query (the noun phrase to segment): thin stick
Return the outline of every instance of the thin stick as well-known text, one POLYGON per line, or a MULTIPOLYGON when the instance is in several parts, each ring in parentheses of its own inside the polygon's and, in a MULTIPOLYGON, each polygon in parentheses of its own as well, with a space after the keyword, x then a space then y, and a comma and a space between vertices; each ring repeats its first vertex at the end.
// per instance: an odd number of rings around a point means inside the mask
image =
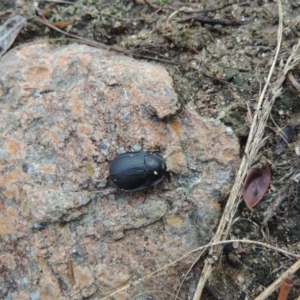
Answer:
POLYGON ((41 2, 50 2, 62 4, 67 4, 74 5, 74 3, 69 1, 55 0, 38 0, 41 2))
POLYGON ((288 296, 290 290, 294 283, 292 279, 289 277, 285 277, 287 278, 284 278, 281 285, 280 292, 278 298, 278 300, 287 300, 287 296, 288 296))
POLYGON ((75 280, 73 268, 73 264, 71 259, 70 258, 67 262, 68 270, 69 280, 70 278, 70 283, 71 285, 75 285, 75 280))
POLYGON ((286 271, 275 281, 264 291, 254 300, 263 300, 265 299, 277 289, 278 289, 282 282, 284 278, 290 276, 296 272, 300 267, 300 260, 299 260, 295 263, 286 271))

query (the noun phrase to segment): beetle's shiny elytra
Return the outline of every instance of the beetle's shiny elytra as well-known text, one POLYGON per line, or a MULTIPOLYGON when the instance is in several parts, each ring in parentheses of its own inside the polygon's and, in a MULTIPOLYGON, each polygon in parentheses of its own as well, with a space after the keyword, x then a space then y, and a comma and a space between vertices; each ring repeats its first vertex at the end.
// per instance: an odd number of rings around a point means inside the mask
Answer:
POLYGON ((115 186, 120 189, 126 192, 133 192, 145 189, 151 186, 155 185, 159 183, 164 179, 166 172, 166 165, 165 161, 161 155, 157 152, 143 151, 139 151, 137 152, 128 152, 118 155, 112 162, 109 169, 110 178, 115 186))

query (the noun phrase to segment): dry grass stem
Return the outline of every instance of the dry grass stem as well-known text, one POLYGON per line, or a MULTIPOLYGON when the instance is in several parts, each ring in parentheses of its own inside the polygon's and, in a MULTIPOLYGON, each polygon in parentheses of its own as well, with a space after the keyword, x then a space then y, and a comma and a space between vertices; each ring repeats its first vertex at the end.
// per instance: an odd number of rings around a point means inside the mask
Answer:
POLYGON ((283 249, 267 244, 266 243, 249 240, 243 240, 226 240, 208 244, 195 249, 189 252, 188 252, 183 256, 177 260, 174 261, 166 265, 150 274, 135 281, 127 284, 119 288, 110 294, 100 299, 101 300, 107 300, 114 296, 115 295, 123 291, 144 281, 149 280, 157 275, 162 272, 166 270, 183 260, 195 253, 216 246, 218 246, 230 243, 241 243, 252 244, 282 253, 282 254, 300 259, 300 254, 294 254, 287 251, 283 249))
POLYGON ((295 263, 286 271, 275 281, 262 293, 254 300, 263 300, 270 296, 275 290, 279 288, 284 278, 285 278, 292 275, 293 274, 300 268, 300 260, 299 260, 295 263))
MULTIPOLYGON (((300 60, 299 49, 300 41, 293 50, 283 69, 279 74, 278 78, 274 84, 270 85, 270 80, 273 73, 280 49, 282 37, 282 28, 283 24, 282 15, 281 0, 278 1, 279 23, 276 53, 267 79, 264 87, 259 99, 257 110, 255 114, 245 149, 245 153, 243 157, 233 186, 226 206, 216 233, 212 240, 213 243, 226 239, 232 224, 234 216, 241 199, 240 193, 244 178, 251 166, 255 162, 263 137, 265 127, 273 105, 276 98, 281 94, 283 81, 285 80, 287 73, 297 65, 300 60), (267 97, 265 97, 267 89, 269 89, 269 93, 267 97)), ((199 300, 206 281, 209 278, 213 268, 208 260, 206 262, 195 293, 193 300, 199 300)), ((220 253, 220 246, 209 251, 220 253)))

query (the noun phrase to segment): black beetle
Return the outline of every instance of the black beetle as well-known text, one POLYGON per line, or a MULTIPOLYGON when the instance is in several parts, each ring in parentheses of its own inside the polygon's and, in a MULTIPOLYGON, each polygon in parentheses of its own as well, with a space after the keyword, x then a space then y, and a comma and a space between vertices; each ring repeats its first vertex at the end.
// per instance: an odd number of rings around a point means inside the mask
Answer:
POLYGON ((109 169, 110 178, 116 187, 126 192, 133 192, 145 189, 151 186, 155 185, 159 183, 164 179, 166 172, 166 165, 165 160, 158 152, 142 151, 138 151, 136 152, 128 152, 118 155, 112 162, 109 169))

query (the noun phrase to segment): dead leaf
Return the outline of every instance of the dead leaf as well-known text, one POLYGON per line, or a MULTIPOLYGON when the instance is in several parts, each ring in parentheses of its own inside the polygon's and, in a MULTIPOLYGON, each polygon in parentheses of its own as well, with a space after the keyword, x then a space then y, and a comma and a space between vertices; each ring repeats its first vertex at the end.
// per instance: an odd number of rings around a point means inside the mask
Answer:
POLYGON ((243 186, 242 192, 244 200, 248 208, 252 211, 254 206, 262 199, 269 186, 270 181, 271 177, 270 169, 268 163, 267 163, 263 165, 257 165, 251 168, 251 169, 248 174, 244 183, 243 186))
POLYGON ((16 38, 18 35, 24 24, 26 19, 23 16, 19 15, 15 15, 10 18, 3 24, 0 27, 0 57, 6 52, 13 43, 16 38))

